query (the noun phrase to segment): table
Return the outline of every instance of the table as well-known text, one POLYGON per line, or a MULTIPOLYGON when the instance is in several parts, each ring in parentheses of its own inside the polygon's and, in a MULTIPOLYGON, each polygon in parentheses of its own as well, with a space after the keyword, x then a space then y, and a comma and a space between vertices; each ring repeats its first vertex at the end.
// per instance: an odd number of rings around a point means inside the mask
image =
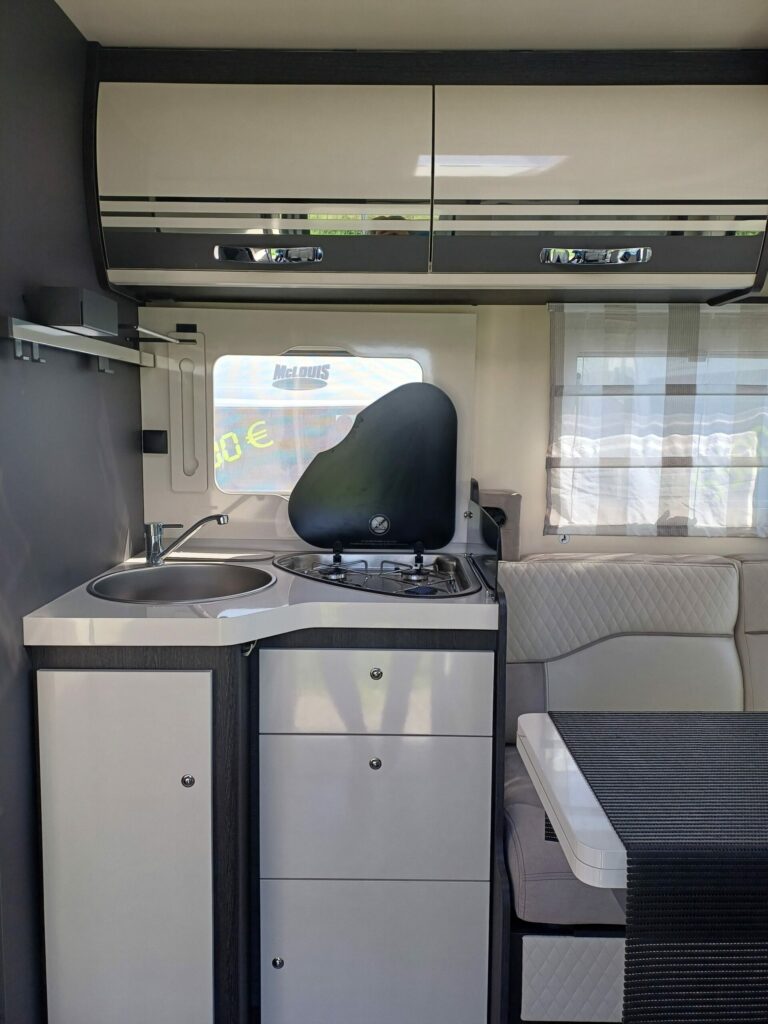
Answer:
POLYGON ((623 1019, 629 1024, 737 1024, 765 1024, 768 1001, 768 712, 562 712, 521 716, 517 745, 574 875, 586 884, 627 888, 623 1019))
POLYGON ((557 836, 570 867, 576 877, 583 882, 598 887, 624 889, 627 883, 627 858, 625 848, 549 716, 545 713, 530 713, 520 716, 518 723, 517 748, 557 836))

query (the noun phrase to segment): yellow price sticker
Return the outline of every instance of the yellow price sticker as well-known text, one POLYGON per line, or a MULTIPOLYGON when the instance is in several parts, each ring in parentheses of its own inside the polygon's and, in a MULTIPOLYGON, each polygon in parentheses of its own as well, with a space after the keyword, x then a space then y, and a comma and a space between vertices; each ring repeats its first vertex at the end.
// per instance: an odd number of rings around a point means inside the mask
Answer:
MULTIPOLYGON (((238 461, 242 456, 243 452, 239 437, 235 432, 230 431, 220 436, 219 440, 214 440, 214 469, 220 469, 225 462, 230 463, 238 461)), ((245 443, 257 449, 269 448, 274 445, 274 440, 269 438, 265 420, 260 420, 252 423, 246 433, 245 443)))
POLYGON ((268 448, 274 444, 274 440, 268 438, 268 432, 266 428, 266 422, 263 420, 253 422, 247 432, 246 439, 246 443, 255 448, 268 448))

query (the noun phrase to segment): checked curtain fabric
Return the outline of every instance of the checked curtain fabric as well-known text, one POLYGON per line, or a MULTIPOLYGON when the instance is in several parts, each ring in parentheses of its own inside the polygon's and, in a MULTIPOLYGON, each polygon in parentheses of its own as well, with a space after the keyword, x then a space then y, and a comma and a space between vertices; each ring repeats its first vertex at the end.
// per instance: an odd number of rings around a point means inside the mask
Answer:
POLYGON ((768 537, 768 306, 747 305, 718 308, 685 304, 563 304, 550 306, 551 350, 551 421, 547 465, 548 494, 545 533, 679 536, 768 537))

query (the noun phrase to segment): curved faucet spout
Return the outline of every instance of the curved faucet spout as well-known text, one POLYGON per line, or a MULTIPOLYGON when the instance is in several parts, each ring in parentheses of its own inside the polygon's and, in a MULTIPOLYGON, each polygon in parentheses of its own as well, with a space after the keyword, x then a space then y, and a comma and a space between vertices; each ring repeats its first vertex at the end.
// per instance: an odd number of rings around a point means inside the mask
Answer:
POLYGON ((147 565, 154 566, 161 565, 168 555, 179 548, 205 525, 210 522, 215 522, 220 525, 226 525, 229 521, 229 516, 225 514, 215 514, 202 518, 164 548, 162 546, 164 528, 181 529, 182 524, 167 524, 156 522, 145 523, 146 560, 147 565))

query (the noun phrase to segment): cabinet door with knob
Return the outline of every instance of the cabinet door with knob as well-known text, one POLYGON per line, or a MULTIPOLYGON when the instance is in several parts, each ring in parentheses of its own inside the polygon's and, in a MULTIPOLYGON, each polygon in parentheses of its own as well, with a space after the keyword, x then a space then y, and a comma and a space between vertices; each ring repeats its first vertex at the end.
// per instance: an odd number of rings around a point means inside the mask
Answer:
POLYGON ((492 742, 483 737, 347 736, 297 735, 261 735, 260 740, 260 841, 262 877, 279 878, 333 878, 488 879, 491 796, 492 742))
POLYGON ((211 1024, 213 1017, 212 944, 211 673, 204 671, 40 671, 37 678, 38 696, 47 996, 49 1024, 179 1024, 211 1024))
POLYGON ((262 880, 261 886, 261 1020, 267 1024, 482 1024, 487 1020, 486 991, 488 947, 488 882, 393 881, 262 880))

